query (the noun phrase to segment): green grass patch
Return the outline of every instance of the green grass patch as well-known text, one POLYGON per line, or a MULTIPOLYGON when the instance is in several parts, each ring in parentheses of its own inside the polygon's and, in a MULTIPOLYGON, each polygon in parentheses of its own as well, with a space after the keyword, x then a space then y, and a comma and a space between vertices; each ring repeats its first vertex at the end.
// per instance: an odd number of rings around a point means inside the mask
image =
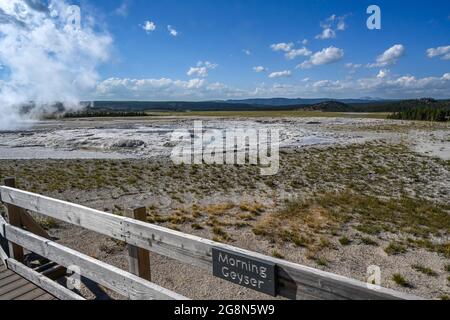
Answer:
POLYGON ((351 244, 351 240, 347 237, 342 237, 339 239, 339 243, 343 246, 349 246, 351 244))
POLYGON ((403 245, 397 242, 391 242, 384 250, 387 254, 392 255, 397 255, 402 254, 407 252, 407 248, 403 245))
POLYGON ((438 273, 431 269, 432 268, 425 267, 421 265, 413 265, 412 268, 418 272, 425 274, 425 275, 434 277, 438 276, 438 273))
POLYGON ((402 275, 397 273, 392 276, 392 280, 398 285, 402 287, 409 288, 413 287, 412 286, 402 275))

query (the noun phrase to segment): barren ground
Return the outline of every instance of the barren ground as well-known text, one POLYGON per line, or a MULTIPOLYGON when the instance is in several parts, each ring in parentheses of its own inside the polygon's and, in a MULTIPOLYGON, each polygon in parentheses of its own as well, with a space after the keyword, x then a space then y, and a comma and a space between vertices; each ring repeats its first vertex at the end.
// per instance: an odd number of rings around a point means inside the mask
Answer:
MULTIPOLYGON (((280 172, 274 176, 262 177, 257 166, 173 165, 168 158, 171 150, 170 133, 177 128, 193 128, 193 118, 174 118, 104 120, 98 119, 41 123, 20 132, 0 132, 0 177, 16 176, 20 188, 121 215, 130 207, 147 206, 149 222, 245 248, 364 281, 370 264, 381 267, 383 286, 429 298, 447 298, 450 294, 450 125, 368 119, 318 118, 244 118, 236 119, 202 118, 206 128, 253 127, 280 128, 282 132, 280 172), (124 140, 143 141, 142 145, 126 148, 120 146, 124 140)), ((192 298, 213 299, 268 298, 261 295, 211 277, 201 270, 152 254, 152 276, 156 283, 192 298)), ((126 247, 117 241, 49 219, 41 219, 41 223, 62 243, 102 260, 126 269, 126 247)))

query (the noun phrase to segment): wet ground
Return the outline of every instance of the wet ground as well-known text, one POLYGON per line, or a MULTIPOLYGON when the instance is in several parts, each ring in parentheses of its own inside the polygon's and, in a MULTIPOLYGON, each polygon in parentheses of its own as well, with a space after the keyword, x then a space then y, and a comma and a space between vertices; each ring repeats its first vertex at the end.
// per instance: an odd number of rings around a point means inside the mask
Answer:
MULTIPOLYGON (((172 133, 176 130, 193 130, 194 124, 194 119, 178 118, 149 118, 148 120, 136 119, 77 120, 37 122, 25 129, 13 132, 0 132, 0 159, 54 159, 145 158, 170 155, 174 145, 171 141, 172 133)), ((377 138, 380 134, 373 133, 366 134, 349 130, 336 132, 328 129, 333 126, 373 125, 384 122, 384 120, 362 119, 319 118, 273 119, 268 120, 248 119, 232 120, 228 119, 201 118, 204 130, 209 130, 213 129, 223 131, 237 129, 280 129, 280 147, 297 147, 321 145, 343 144, 366 141, 377 138)))

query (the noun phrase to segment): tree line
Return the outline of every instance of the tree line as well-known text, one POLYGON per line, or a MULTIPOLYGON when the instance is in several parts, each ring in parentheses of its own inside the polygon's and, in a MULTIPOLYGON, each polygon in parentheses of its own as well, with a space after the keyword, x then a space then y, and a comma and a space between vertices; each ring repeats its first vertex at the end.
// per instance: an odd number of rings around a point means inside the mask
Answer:
POLYGON ((82 111, 69 113, 66 113, 62 116, 65 118, 81 118, 102 117, 144 117, 148 115, 144 112, 134 111, 105 111, 97 110, 95 111, 91 110, 86 110, 82 111))
POLYGON ((441 122, 450 121, 450 109, 444 108, 413 108, 411 109, 394 113, 388 117, 388 119, 403 120, 409 120, 428 121, 441 122))

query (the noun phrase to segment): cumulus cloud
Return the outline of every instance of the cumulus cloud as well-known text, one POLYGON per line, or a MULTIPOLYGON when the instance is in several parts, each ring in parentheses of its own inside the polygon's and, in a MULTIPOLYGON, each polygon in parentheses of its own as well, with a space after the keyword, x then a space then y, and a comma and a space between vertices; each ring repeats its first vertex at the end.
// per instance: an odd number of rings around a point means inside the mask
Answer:
POLYGON ((333 63, 339 61, 343 58, 344 54, 344 50, 333 46, 331 46, 315 53, 311 56, 309 60, 305 61, 297 67, 304 69, 310 68, 314 66, 318 66, 333 63))
POLYGON ((305 46, 308 45, 309 42, 308 39, 304 39, 304 41, 303 39, 301 43, 305 46))
POLYGON ((204 78, 208 76, 208 71, 216 68, 219 66, 216 64, 214 64, 208 61, 199 61, 196 67, 190 67, 190 68, 187 73, 188 76, 196 76, 204 78))
POLYGON ((96 92, 97 99, 112 99, 147 100, 203 100, 227 98, 246 97, 246 92, 242 90, 236 89, 219 82, 209 83, 204 79, 196 78, 186 81, 167 78, 155 79, 132 79, 110 78, 99 83, 96 92))
POLYGON ((291 42, 292 43, 284 43, 284 42, 282 43, 272 44, 271 47, 272 50, 275 51, 282 51, 287 52, 291 50, 294 46, 295 45, 291 42))
POLYGON ((324 28, 326 29, 323 29, 322 33, 316 36, 315 38, 317 39, 321 39, 323 40, 336 38, 336 33, 333 29, 329 28, 324 28))
POLYGON ((299 56, 309 56, 313 53, 305 47, 304 47, 300 49, 293 49, 287 52, 286 52, 285 56, 288 60, 292 60, 299 56))
POLYGON ((265 72, 268 70, 264 67, 262 66, 255 66, 257 67, 253 67, 253 70, 258 73, 265 72))
MULTIPOLYGON (((270 48, 274 51, 278 51, 285 52, 285 56, 287 60, 292 60, 299 56, 308 56, 312 54, 312 52, 305 47, 305 46, 299 49, 295 49, 294 47, 294 43, 290 42, 291 43, 286 43, 282 43, 272 44, 270 48)), ((306 38, 303 42, 305 43, 306 38)))
POLYGON ((427 51, 427 56, 430 58, 440 57, 443 60, 450 60, 450 45, 448 46, 443 46, 435 48, 429 48, 427 51))
POLYGON ((169 25, 168 24, 167 28, 169 32, 170 35, 174 37, 178 36, 178 32, 173 26, 169 25))
POLYGON ((372 78, 365 78, 354 80, 323 80, 315 82, 309 89, 313 92, 319 92, 323 94, 328 94, 337 97, 347 94, 353 90, 353 92, 358 92, 358 94, 382 96, 388 98, 418 98, 426 96, 441 97, 449 97, 447 92, 450 88, 450 82, 445 80, 445 75, 441 77, 433 77, 417 78, 408 74, 407 76, 389 77, 385 76, 372 78))
POLYGON ((269 78, 275 78, 290 77, 292 75, 291 71, 287 70, 283 70, 285 71, 271 72, 273 73, 269 74, 269 78))
POLYGON ((0 129, 11 128, 21 119, 19 115, 21 106, 32 102, 34 106, 31 116, 38 116, 45 112, 49 112, 57 102, 63 103, 66 109, 74 110, 78 108, 81 97, 95 88, 99 77, 96 70, 99 64, 108 60, 112 39, 108 34, 98 32, 96 26, 92 24, 95 20, 84 11, 79 16, 79 7, 70 6, 61 0, 50 0, 44 5, 41 1, 19 0, 0 1, 0 63, 7 71, 7 75, 0 87, 0 129), (84 23, 80 23, 80 17, 84 18, 84 23))
POLYGON ((303 79, 299 84, 288 84, 276 83, 272 84, 262 83, 253 88, 245 89, 234 88, 220 82, 210 83, 204 78, 197 78, 187 81, 164 78, 160 79, 129 79, 111 78, 104 81, 99 84, 96 91, 96 99, 100 100, 104 99, 153 100, 208 100, 237 98, 271 97, 275 96, 292 97, 311 97, 326 96, 334 98, 357 98, 365 95, 389 98, 416 98, 432 96, 438 98, 447 98, 450 91, 450 72, 440 76, 419 78, 409 75, 379 78, 375 76, 366 78, 335 80, 325 79, 314 81, 308 78, 303 79))
POLYGON ((249 55, 251 55, 252 54, 250 50, 246 49, 244 49, 242 50, 244 54, 249 55))
POLYGON ((391 71, 387 69, 383 69, 381 70, 380 70, 377 76, 378 79, 382 79, 387 77, 390 72, 391 71))
POLYGON ((405 51, 405 47, 401 44, 396 44, 385 51, 384 53, 377 57, 376 62, 368 65, 368 66, 372 68, 375 67, 384 67, 395 64, 398 60, 400 58, 404 55, 405 51))
POLYGON ((156 24, 154 22, 150 21, 145 21, 145 22, 142 28, 148 33, 152 32, 156 30, 156 24))
POLYGON ((322 23, 320 24, 323 31, 314 38, 324 40, 330 39, 334 39, 337 35, 337 31, 341 32, 346 30, 347 28, 346 20, 347 16, 346 15, 342 16, 338 16, 334 14, 333 14, 324 21, 320 22, 322 23))

